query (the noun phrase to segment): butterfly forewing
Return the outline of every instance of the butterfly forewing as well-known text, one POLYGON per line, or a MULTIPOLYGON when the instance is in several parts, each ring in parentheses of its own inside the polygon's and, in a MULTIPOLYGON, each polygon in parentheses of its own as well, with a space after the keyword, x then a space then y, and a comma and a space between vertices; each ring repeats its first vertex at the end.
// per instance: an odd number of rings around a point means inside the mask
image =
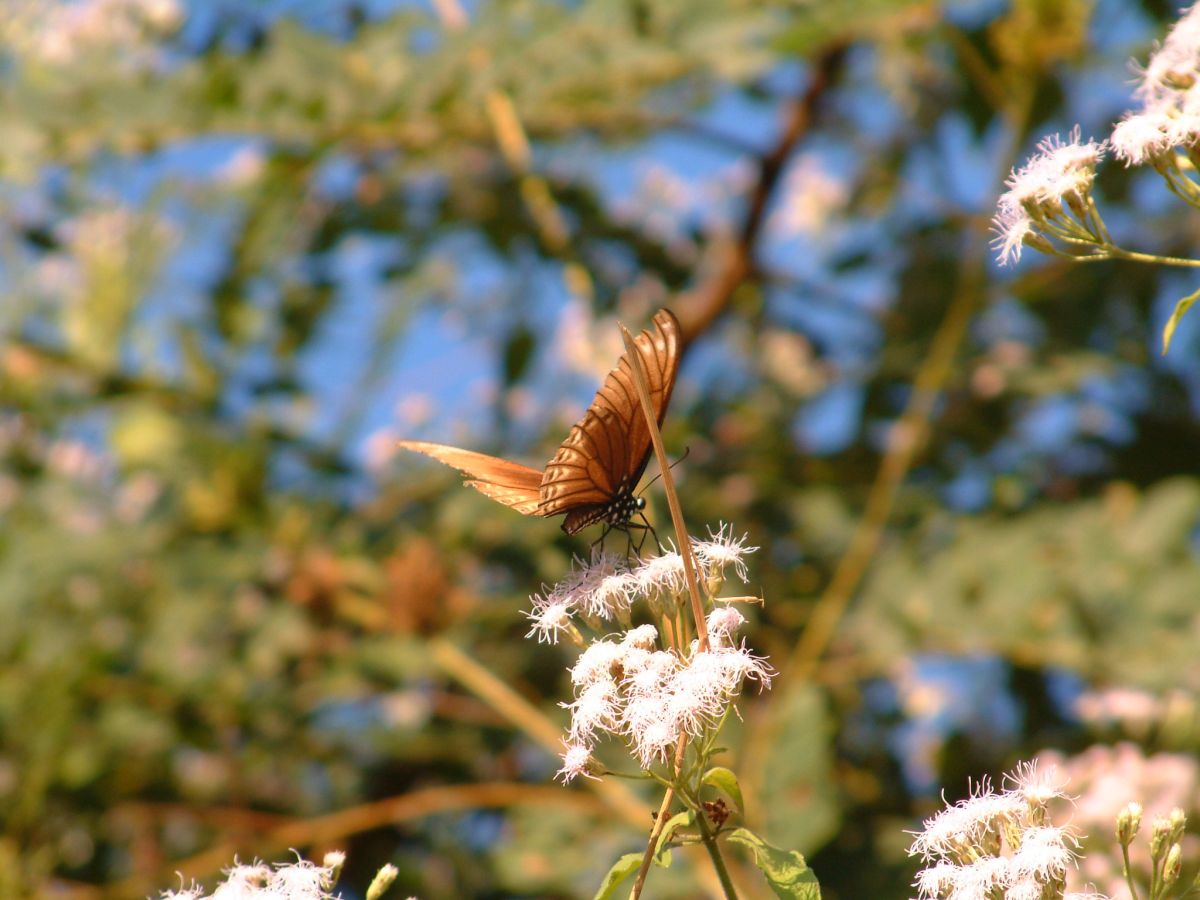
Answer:
POLYGON ((464 482, 491 498, 523 514, 529 515, 540 514, 540 485, 543 473, 535 469, 499 458, 455 447, 434 443, 404 440, 399 442, 400 447, 422 453, 457 469, 471 479, 464 482))
MULTIPOLYGON (((584 417, 572 429, 546 468, 541 483, 541 515, 575 511, 563 525, 570 534, 589 523, 592 510, 579 507, 603 506, 621 491, 632 491, 646 466, 651 448, 650 434, 640 404, 629 358, 623 354, 618 365, 606 377, 584 417)), ((673 313, 665 309, 654 315, 654 330, 643 331, 633 343, 646 372, 651 401, 658 424, 662 422, 672 392, 678 364, 679 324, 673 313)))

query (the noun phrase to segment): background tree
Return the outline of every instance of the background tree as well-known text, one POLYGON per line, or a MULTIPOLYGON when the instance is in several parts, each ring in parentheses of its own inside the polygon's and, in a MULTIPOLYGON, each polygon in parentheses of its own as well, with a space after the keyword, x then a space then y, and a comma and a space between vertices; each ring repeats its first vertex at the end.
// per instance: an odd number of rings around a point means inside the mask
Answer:
MULTIPOLYGON (((804 850, 830 897, 907 897, 914 867, 903 831, 974 777, 1052 747, 1083 793, 1115 771, 1164 802, 1197 808, 1197 525, 1200 520, 1197 331, 1185 316, 1164 359, 1158 334, 1190 275, 1110 260, 1084 268, 1045 258, 1003 271, 990 262, 988 223, 1005 176, 1040 135, 1075 124, 1101 137, 1130 102, 1129 58, 1143 59, 1178 11, 1161 3, 1016 0, 1010 5, 907 2, 743 3, 660 0, 407 5, 385 2, 225 4, 106 0, 57 5, 26 0, 0 11, 0 279, 0 622, 0 895, 138 896, 255 854, 348 849, 344 886, 364 885, 384 861, 399 866, 401 888, 424 897, 586 895, 618 852, 636 849, 649 816, 633 790, 551 785, 563 716, 564 656, 523 639, 528 593, 559 578, 586 544, 458 488, 455 476, 391 454, 397 436, 444 440, 542 463, 619 353, 615 319, 640 328, 665 303, 681 316, 689 343, 666 431, 690 523, 731 522, 761 548, 751 578, 768 598, 751 639, 782 672, 773 692, 744 702, 728 753, 747 776, 747 812, 778 843, 804 850)), ((1149 251, 1194 255, 1196 226, 1154 181, 1110 166, 1098 181, 1110 227, 1149 251)), ((678 863, 654 885, 660 896, 694 896, 701 868, 678 863)))

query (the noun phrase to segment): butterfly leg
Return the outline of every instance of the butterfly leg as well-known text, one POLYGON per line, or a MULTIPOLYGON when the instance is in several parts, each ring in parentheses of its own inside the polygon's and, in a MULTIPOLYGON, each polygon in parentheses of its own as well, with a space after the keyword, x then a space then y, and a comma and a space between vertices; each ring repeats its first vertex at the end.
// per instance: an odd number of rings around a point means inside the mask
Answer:
POLYGON ((640 555, 642 545, 647 534, 653 537, 655 544, 661 547, 661 543, 655 530, 643 513, 639 515, 643 524, 637 526, 643 530, 642 541, 639 545, 638 551, 640 555))
POLYGON ((609 533, 613 530, 612 526, 605 522, 601 535, 590 545, 590 553, 593 558, 595 558, 597 546, 603 551, 603 547, 605 539, 609 533))

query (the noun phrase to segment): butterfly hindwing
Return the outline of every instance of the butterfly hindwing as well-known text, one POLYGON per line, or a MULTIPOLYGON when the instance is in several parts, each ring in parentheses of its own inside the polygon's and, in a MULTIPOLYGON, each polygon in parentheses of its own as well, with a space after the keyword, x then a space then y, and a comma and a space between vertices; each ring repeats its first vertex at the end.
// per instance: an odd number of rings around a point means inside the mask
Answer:
POLYGON ((457 469, 470 478, 465 483, 491 498, 525 515, 547 515, 540 511, 540 484, 544 474, 535 469, 500 458, 442 444, 406 440, 398 442, 400 447, 422 453, 457 469))

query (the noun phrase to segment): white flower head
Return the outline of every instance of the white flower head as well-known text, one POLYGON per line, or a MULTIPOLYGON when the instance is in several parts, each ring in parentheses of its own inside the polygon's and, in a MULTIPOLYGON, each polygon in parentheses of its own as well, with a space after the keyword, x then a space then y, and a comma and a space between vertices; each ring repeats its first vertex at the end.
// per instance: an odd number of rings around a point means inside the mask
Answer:
POLYGON ((699 561, 710 575, 723 575, 726 568, 732 566, 739 579, 744 583, 749 578, 744 556, 757 551, 757 547, 747 546, 748 535, 744 534, 739 538, 734 538, 732 526, 721 522, 716 533, 709 529, 709 541, 693 541, 693 549, 699 561))
POLYGON ((1115 157, 1130 165, 1139 165, 1164 155, 1176 146, 1179 120, 1163 111, 1147 111, 1139 113, 1129 113, 1114 128, 1109 142, 1115 157))
POLYGON ((644 624, 627 631, 622 640, 622 645, 629 647, 635 647, 645 650, 649 650, 657 645, 659 635, 657 627, 651 624, 644 624))
POLYGON ((653 651, 638 658, 635 662, 627 656, 623 686, 630 698, 659 697, 664 694, 670 678, 679 669, 680 661, 676 655, 668 651, 653 651))
POLYGON ((1048 136, 1039 142, 1037 151, 1022 168, 1014 170, 1006 182, 1009 189, 1002 197, 1026 207, 1033 206, 1052 211, 1061 206, 1063 201, 1072 197, 1083 199, 1091 190, 1097 166, 1104 156, 1107 146, 1105 142, 1082 142, 1080 131, 1076 126, 1065 141, 1057 134, 1048 136))
POLYGON ((927 819, 909 849, 910 855, 920 855, 926 863, 915 882, 922 899, 1003 897, 1007 900, 1040 900, 1049 888, 1060 897, 1067 869, 1075 863, 1077 840, 1069 828, 1051 824, 1045 815, 1045 802, 1064 796, 1050 769, 1039 771, 1035 764, 1022 764, 1005 779, 1015 787, 997 794, 986 777, 973 787, 969 797, 927 819))
POLYGON ((1054 826, 1034 826, 1023 831, 1021 845, 1011 859, 1011 867, 1023 877, 1035 879, 1044 883, 1064 876, 1068 867, 1074 865, 1075 853, 1072 846, 1075 842, 1069 832, 1062 828, 1054 826))
POLYGON ((550 603, 543 603, 540 607, 536 601, 533 610, 525 614, 533 623, 526 637, 537 635, 539 643, 557 643, 559 635, 567 631, 572 625, 569 606, 564 600, 550 603))
POLYGON ((624 558, 601 551, 593 552, 592 559, 588 563, 576 558, 569 573, 546 594, 546 601, 551 602, 563 602, 576 609, 589 609, 592 594, 607 577, 625 571, 624 558))
POLYGON ((334 895, 329 892, 337 881, 338 873, 345 861, 345 855, 339 852, 327 854, 321 867, 301 858, 294 862, 277 864, 274 868, 262 863, 248 865, 236 864, 227 871, 225 880, 208 896, 196 886, 179 891, 169 891, 160 895, 163 900, 260 900, 333 900, 334 895))
POLYGON ((658 715, 648 718, 636 728, 630 726, 628 733, 634 752, 643 768, 647 768, 655 762, 664 761, 679 739, 681 729, 660 709, 658 715))
POLYGON ((1041 766, 1035 761, 1019 763, 1013 772, 1006 776, 1006 781, 1013 784, 1013 792, 1023 797, 1031 808, 1039 808, 1043 810, 1051 800, 1062 799, 1067 797, 1064 791, 1066 780, 1054 766, 1041 766))
POLYGON ((637 579, 640 593, 646 596, 652 596, 660 593, 670 595, 680 594, 685 590, 686 582, 682 557, 677 551, 663 549, 659 555, 643 560, 640 566, 634 570, 634 575, 637 579))
POLYGON ((622 571, 609 574, 599 579, 590 592, 583 598, 582 605, 585 613, 602 619, 611 620, 628 611, 637 593, 639 582, 633 573, 622 571))
POLYGON ((597 732, 610 733, 615 730, 621 711, 621 700, 616 682, 609 681, 595 681, 587 686, 573 703, 564 705, 571 713, 571 722, 568 733, 572 744, 590 745, 592 737, 597 732))
POLYGON ((591 761, 591 751, 588 746, 576 743, 568 744, 562 756, 563 764, 556 776, 561 778, 564 783, 568 783, 580 775, 598 780, 589 772, 591 761))
POLYGON ((1057 134, 1046 138, 1038 144, 1038 150, 1023 167, 1014 170, 1006 182, 1008 189, 999 199, 993 224, 998 236, 993 243, 1002 264, 1019 260, 1022 246, 1027 243, 1049 243, 1037 230, 1038 222, 1061 213, 1064 202, 1068 207, 1081 208, 1086 202, 1094 182, 1096 168, 1106 152, 1106 142, 1082 142, 1079 129, 1075 128, 1064 142, 1057 134))
POLYGON ((1137 93, 1148 109, 1171 104, 1177 101, 1179 95, 1186 92, 1196 84, 1200 67, 1200 5, 1194 5, 1185 11, 1169 32, 1163 43, 1151 57, 1146 66, 1137 93))
POLYGON ((746 621, 745 617, 734 607, 726 605, 714 608, 707 618, 707 628, 711 642, 717 646, 731 646, 736 632, 746 621))
POLYGON ((572 684, 581 689, 597 681, 611 680, 625 652, 625 648, 621 645, 607 640, 599 640, 593 642, 578 658, 571 670, 572 684))
POLYGON ((1019 261, 1022 249, 1027 240, 1036 234, 1033 221, 1023 205, 1012 196, 1005 194, 1000 198, 997 213, 993 220, 993 225, 998 237, 992 243, 1002 265, 1019 261))

